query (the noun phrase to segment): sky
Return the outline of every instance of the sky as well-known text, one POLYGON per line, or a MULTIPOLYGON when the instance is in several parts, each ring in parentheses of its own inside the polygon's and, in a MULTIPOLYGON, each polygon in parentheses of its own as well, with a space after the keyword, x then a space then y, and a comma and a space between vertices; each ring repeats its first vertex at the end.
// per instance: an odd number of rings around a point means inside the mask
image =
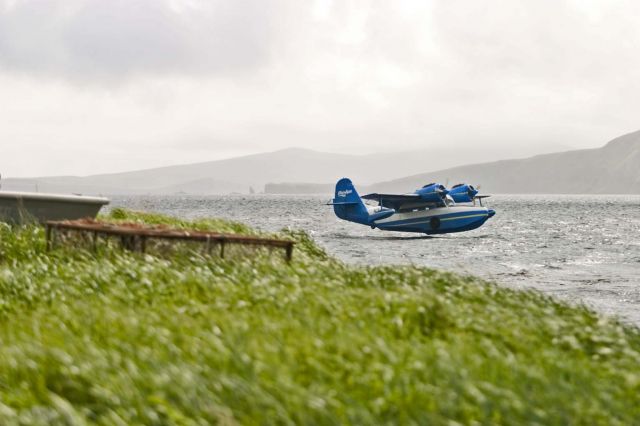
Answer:
POLYGON ((616 136, 640 129, 640 2, 633 0, 339 0, 0 0, 0 172, 3 177, 95 174, 211 160, 294 147, 341 153, 362 153, 486 147, 501 158, 572 149, 599 147, 616 136))

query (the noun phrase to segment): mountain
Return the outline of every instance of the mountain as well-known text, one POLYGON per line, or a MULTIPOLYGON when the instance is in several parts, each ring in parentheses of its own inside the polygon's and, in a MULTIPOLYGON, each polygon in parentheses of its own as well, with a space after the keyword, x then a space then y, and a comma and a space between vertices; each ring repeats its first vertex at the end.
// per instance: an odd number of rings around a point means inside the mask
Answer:
POLYGON ((640 130, 614 139, 601 148, 570 151, 552 154, 540 155, 525 159, 507 160, 461 166, 433 172, 417 174, 404 178, 377 183, 365 189, 381 192, 406 192, 430 182, 437 182, 453 184, 463 182, 482 185, 482 191, 486 193, 503 193, 580 194, 592 193, 597 194, 640 194, 640 130))
POLYGON ((250 186, 259 192, 269 183, 303 182, 316 183, 334 183, 337 179, 348 175, 360 184, 370 184, 377 181, 388 180, 419 173, 434 167, 450 167, 490 159, 492 150, 482 147, 461 152, 453 148, 436 150, 364 155, 348 155, 327 153, 295 148, 222 160, 120 173, 96 175, 83 177, 63 176, 20 179, 2 179, 2 189, 48 192, 67 192, 91 194, 170 194, 177 193, 200 194, 221 194, 235 192, 248 193, 250 186))
POLYGON ((333 192, 335 185, 334 183, 328 184, 306 183, 269 183, 265 185, 265 193, 270 194, 329 194, 333 192))
POLYGON ((510 152, 479 144, 478 148, 460 149, 452 148, 436 150, 364 155, 348 155, 327 153, 295 148, 222 160, 136 171, 83 177, 65 176, 22 179, 3 179, 1 183, 4 190, 21 190, 47 192, 67 192, 91 194, 222 194, 234 192, 249 193, 251 189, 273 193, 331 192, 334 181, 348 175, 362 191, 407 192, 433 181, 451 184, 465 182, 482 185, 483 192, 504 193, 640 193, 640 131, 617 138, 601 148, 540 155, 528 158, 485 162, 499 155, 503 157, 510 152), (440 170, 426 174, 426 170, 440 170))

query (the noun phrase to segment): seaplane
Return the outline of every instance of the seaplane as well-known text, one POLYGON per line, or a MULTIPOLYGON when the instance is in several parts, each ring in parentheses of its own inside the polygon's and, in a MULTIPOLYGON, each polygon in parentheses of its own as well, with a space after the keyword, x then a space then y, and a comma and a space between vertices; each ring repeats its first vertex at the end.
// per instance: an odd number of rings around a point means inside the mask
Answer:
POLYGON ((386 231, 411 232, 429 234, 442 234, 469 231, 478 228, 495 215, 495 210, 482 206, 482 200, 490 195, 479 195, 479 191, 471 184, 458 184, 449 189, 438 183, 430 183, 412 193, 402 194, 387 194, 373 193, 360 196, 349 178, 341 178, 336 185, 334 198, 326 204, 333 206, 336 216, 341 219, 386 231), (463 203, 473 203, 470 205, 459 205, 463 203))

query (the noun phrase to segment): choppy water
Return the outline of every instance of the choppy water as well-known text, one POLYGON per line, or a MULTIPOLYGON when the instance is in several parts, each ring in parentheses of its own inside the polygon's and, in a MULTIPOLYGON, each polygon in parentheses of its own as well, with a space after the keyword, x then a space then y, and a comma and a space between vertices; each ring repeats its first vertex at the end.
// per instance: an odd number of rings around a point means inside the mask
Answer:
POLYGON ((159 212, 187 218, 204 217, 221 217, 244 222, 266 230, 277 230, 286 227, 308 230, 321 245, 346 262, 368 264, 405 264, 409 263, 480 276, 516 288, 534 288, 546 293, 586 304, 604 313, 615 315, 640 326, 640 196, 532 196, 528 195, 496 196, 486 203, 498 213, 479 229, 465 233, 433 236, 381 231, 337 219, 323 197, 258 195, 254 196, 230 196, 114 197, 112 206, 159 212))

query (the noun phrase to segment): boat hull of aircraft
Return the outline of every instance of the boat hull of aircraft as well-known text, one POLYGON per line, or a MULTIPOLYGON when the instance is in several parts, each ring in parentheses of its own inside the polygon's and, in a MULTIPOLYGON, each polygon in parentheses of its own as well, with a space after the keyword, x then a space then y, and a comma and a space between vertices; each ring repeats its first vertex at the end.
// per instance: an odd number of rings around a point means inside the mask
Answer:
POLYGON ((333 206, 336 215, 341 219, 387 231, 410 232, 429 234, 442 234, 469 231, 480 227, 495 214, 494 210, 475 205, 475 198, 482 200, 482 196, 477 196, 477 190, 467 185, 463 186, 464 194, 474 205, 457 205, 444 186, 439 184, 429 184, 413 193, 407 194, 368 194, 360 197, 352 183, 349 179, 343 178, 336 183, 335 198, 328 203, 333 206), (365 205, 363 199, 378 202, 377 206, 365 205), (467 188, 473 189, 471 193, 467 188))
POLYGON ((385 219, 374 222, 375 228, 387 231, 412 232, 430 234, 442 234, 469 231, 480 227, 491 217, 496 213, 493 210, 482 207, 462 206, 451 206, 449 207, 438 207, 427 210, 421 210, 403 213, 397 213, 385 219))

